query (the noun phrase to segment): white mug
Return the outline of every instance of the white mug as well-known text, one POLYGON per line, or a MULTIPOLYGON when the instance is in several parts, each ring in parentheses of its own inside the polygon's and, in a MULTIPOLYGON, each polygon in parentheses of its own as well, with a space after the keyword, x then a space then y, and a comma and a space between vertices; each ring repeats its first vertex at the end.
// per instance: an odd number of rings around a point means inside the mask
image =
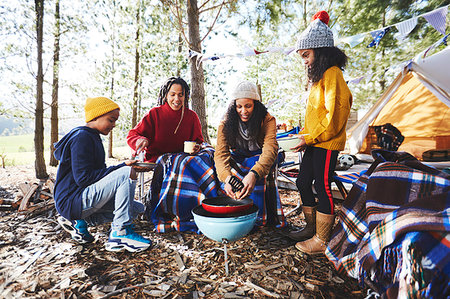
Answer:
POLYGON ((194 151, 196 143, 195 141, 185 141, 184 144, 184 152, 190 154, 194 153, 194 151))

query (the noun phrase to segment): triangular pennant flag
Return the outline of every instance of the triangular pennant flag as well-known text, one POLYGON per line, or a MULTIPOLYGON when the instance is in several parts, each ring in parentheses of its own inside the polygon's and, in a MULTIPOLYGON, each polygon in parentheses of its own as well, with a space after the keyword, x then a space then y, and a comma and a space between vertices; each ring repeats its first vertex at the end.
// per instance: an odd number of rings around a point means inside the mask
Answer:
POLYGON ((401 40, 405 38, 416 26, 418 21, 418 18, 416 17, 396 24, 396 27, 399 32, 401 40))
POLYGON ((270 52, 266 50, 267 51, 259 51, 255 49, 254 48, 254 53, 257 55, 265 53, 266 53, 270 52))
POLYGON ((255 56, 256 54, 254 50, 254 49, 251 48, 247 46, 245 46, 242 50, 241 54, 240 55, 245 57, 250 56, 255 56))
POLYGON ((375 73, 371 73, 365 76, 366 80, 366 83, 370 82, 374 74, 375 73))
POLYGON ((354 84, 359 84, 364 77, 365 76, 361 76, 361 77, 349 80, 348 82, 354 84))
POLYGON ((386 27, 386 28, 379 30, 375 30, 377 31, 370 32, 372 36, 374 39, 367 47, 367 48, 375 46, 379 46, 377 45, 381 42, 380 41, 384 36, 390 29, 390 27, 386 27))
POLYGON ((349 44, 352 49, 354 47, 361 43, 364 39, 366 34, 362 33, 364 34, 359 34, 352 36, 343 38, 338 42, 343 42, 349 44))
POLYGON ((445 34, 446 24, 446 18, 448 10, 448 6, 444 6, 429 13, 423 15, 423 16, 427 21, 429 23, 438 31, 443 34, 445 34))
POLYGON ((450 34, 448 34, 445 36, 421 53, 419 55, 423 57, 421 58, 425 58, 427 56, 428 52, 434 49, 440 45, 443 44, 447 46, 447 39, 450 34))

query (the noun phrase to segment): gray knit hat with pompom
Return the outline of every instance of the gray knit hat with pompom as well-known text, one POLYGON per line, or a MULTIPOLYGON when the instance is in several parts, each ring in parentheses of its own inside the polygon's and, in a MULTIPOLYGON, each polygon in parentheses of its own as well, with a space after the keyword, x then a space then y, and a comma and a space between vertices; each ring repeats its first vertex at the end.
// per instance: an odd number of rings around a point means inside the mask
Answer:
POLYGON ((301 50, 318 48, 327 47, 333 47, 334 43, 333 34, 331 30, 325 23, 320 20, 322 19, 317 18, 312 21, 307 28, 303 31, 298 39, 296 44, 295 51, 301 50))

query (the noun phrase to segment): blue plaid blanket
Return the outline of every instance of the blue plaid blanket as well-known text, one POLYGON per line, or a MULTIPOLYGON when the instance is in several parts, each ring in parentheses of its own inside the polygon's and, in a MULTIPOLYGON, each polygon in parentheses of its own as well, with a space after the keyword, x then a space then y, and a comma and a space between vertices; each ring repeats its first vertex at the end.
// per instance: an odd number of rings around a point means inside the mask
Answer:
MULTIPOLYGON (((218 180, 213 161, 214 149, 208 146, 195 155, 190 155, 183 153, 161 155, 156 162, 158 165, 155 171, 147 200, 147 215, 154 224, 157 232, 182 231, 192 231, 199 232, 191 212, 193 208, 201 204, 203 199, 223 195, 223 185, 218 180)), ((253 192, 250 196, 259 209, 256 225, 268 225, 273 224, 279 227, 285 226, 286 224, 277 187, 274 180, 273 171, 267 177, 258 181, 253 192)), ((233 173, 242 179, 258 159, 258 155, 245 159, 240 159, 236 164, 239 170, 233 169, 233 173)))
MULTIPOLYGON (((259 210, 256 222, 256 224, 261 226, 268 225, 274 225, 279 228, 286 226, 286 220, 284 215, 277 185, 275 179, 275 169, 273 166, 267 177, 258 180, 252 193, 249 197, 253 200, 253 203, 257 206, 259 210)), ((232 152, 231 172, 242 180, 259 159, 260 154, 256 154, 250 157, 246 157, 234 152, 232 152)), ((222 188, 224 188, 224 184, 222 184, 222 188)))
POLYGON ((195 155, 191 155, 184 153, 166 154, 159 157, 156 163, 162 166, 162 172, 160 176, 155 173, 152 184, 152 188, 158 190, 150 190, 149 195, 154 198, 150 198, 151 206, 151 219, 156 228, 157 232, 180 231, 198 231, 197 227, 193 221, 193 217, 191 212, 193 208, 201 204, 202 200, 206 198, 215 197, 221 192, 219 183, 216 176, 213 160, 214 149, 211 147, 206 147, 195 155))
POLYGON ((330 242, 326 250, 326 256, 334 265, 337 270, 359 280, 362 285, 367 284, 381 294, 390 297, 412 297, 441 298, 450 296, 449 278, 450 274, 450 208, 450 176, 427 166, 407 155, 399 153, 390 156, 392 162, 383 162, 379 159, 355 182, 347 197, 339 214, 339 223, 335 228, 330 242))

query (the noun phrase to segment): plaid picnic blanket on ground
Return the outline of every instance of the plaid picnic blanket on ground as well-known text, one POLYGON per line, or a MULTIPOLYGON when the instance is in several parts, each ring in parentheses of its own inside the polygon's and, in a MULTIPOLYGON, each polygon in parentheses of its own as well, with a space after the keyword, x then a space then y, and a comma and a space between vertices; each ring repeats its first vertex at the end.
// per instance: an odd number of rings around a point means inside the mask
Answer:
POLYGON ((449 279, 450 275, 450 208, 450 176, 433 168, 424 165, 406 153, 394 153, 386 151, 379 151, 394 162, 381 162, 378 158, 368 170, 354 184, 347 197, 339 214, 339 223, 335 228, 330 242, 326 250, 326 256, 334 265, 338 271, 343 272, 376 290, 382 295, 390 297, 413 297, 442 298, 442 294, 450 295, 449 279))

